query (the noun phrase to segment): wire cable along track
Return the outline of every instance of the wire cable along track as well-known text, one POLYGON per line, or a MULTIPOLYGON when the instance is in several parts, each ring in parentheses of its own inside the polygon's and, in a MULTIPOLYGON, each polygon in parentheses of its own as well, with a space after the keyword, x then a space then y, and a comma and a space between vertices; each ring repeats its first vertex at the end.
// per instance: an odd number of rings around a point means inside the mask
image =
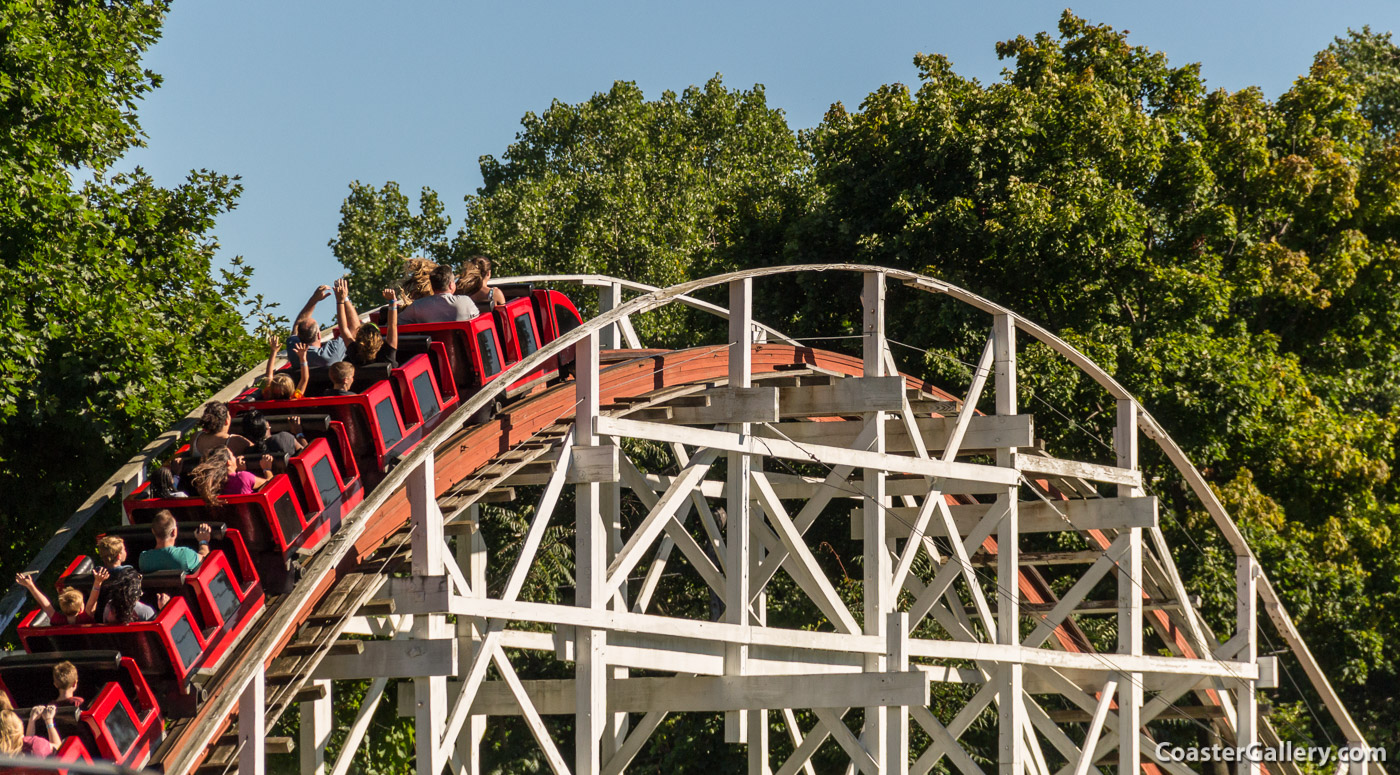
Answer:
MULTIPOLYGON (((255 496, 235 496, 219 509, 146 497, 145 465, 177 442, 190 423, 175 427, 115 476, 64 526, 70 535, 108 500, 120 497, 132 526, 113 530, 133 542, 160 507, 186 522, 220 518, 210 560, 178 579, 148 581, 178 592, 140 632, 48 626, 28 613, 18 627, 29 654, 0 658, 4 687, 82 648, 83 670, 112 677, 65 756, 75 771, 95 758, 178 773, 261 773, 269 752, 297 750, 304 771, 345 774, 383 700, 415 719, 417 772, 481 772, 481 736, 496 717, 521 717, 553 772, 624 773, 671 713, 724 714, 725 741, 743 746, 750 773, 816 773, 813 756, 849 761, 849 771, 922 775, 941 765, 967 775, 986 773, 963 737, 984 714, 996 716, 998 771, 1018 775, 1085 775, 1102 767, 1179 775, 1204 769, 1158 750, 1170 725, 1193 724, 1224 745, 1276 747, 1307 732, 1273 728, 1259 711, 1259 691, 1276 686, 1280 655, 1300 666, 1347 749, 1366 749, 1366 741, 1322 673, 1236 525, 1166 430, 1114 379, 1055 335, 987 300, 927 276, 863 265, 830 264, 743 271, 660 289, 597 275, 508 278, 516 296, 496 312, 462 324, 406 326, 417 354, 348 398, 260 402, 245 375, 219 394, 234 410, 301 417, 314 440, 255 496), (1220 642, 1178 572, 1138 457, 1142 437, 1165 452, 1237 557, 1235 633, 1220 642), (929 293, 986 313, 987 343, 966 385, 936 387, 901 371, 884 329, 887 294, 929 293), (1038 439, 1037 423, 1077 422, 1054 406, 1034 418, 1019 401, 1016 360, 1028 341, 1041 343, 1097 384, 1116 413, 1116 430, 1098 460, 1058 456, 1038 439), (753 283, 808 271, 846 278, 862 312, 861 333, 836 351, 810 346, 753 320, 753 283), (685 350, 644 349, 632 320, 673 303, 728 319, 728 340, 685 350), (334 763, 325 757, 338 681, 370 679, 370 689, 334 763), (530 651, 572 666, 572 679, 532 676, 518 655, 530 651), (568 296, 543 285, 597 288, 599 314, 584 322, 568 296), (298 740, 266 737, 291 704, 301 705, 298 740), (562 555, 573 555, 567 584, 542 582, 562 555), (571 716, 573 741, 561 740, 547 716, 571 716), (728 289, 727 309, 694 296, 715 286, 728 289), (677 601, 680 577, 709 598, 677 601), (1286 653, 1260 656, 1272 628, 1286 653), (844 565, 831 540, 852 548, 860 563, 844 565), (946 684, 966 684, 951 716, 946 684)), ((1301 773, 1292 761, 1239 764, 1241 770, 1301 773)), ((81 587, 91 568, 75 561, 63 581, 81 587)), ((63 549, 61 535, 35 561, 42 569, 63 549)), ((1385 772, 1379 762, 1361 762, 1351 770, 1385 772)))

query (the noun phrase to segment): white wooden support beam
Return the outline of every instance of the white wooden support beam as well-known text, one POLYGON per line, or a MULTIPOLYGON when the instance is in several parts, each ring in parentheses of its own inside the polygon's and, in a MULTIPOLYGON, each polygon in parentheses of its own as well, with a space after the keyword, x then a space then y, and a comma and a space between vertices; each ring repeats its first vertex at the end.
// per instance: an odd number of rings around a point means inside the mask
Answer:
MULTIPOLYGON (((1242 635, 1244 642, 1236 658, 1253 663, 1257 661, 1257 580, 1260 574, 1259 566, 1252 556, 1246 555, 1237 557, 1237 634, 1242 635)), ((1253 746, 1259 742, 1258 705, 1254 680, 1242 680, 1237 682, 1236 697, 1236 713, 1237 717, 1236 746, 1242 748, 1253 746)), ((1245 762, 1240 765, 1240 775, 1262 775, 1261 764, 1245 762)))
MULTIPOLYGON (((1022 501, 1017 505, 1021 533, 1063 532, 1095 530, 1121 530, 1131 528, 1148 528, 1157 525, 1158 503, 1155 497, 1125 497, 1051 502, 1041 501, 1022 501)), ((949 511, 959 531, 965 535, 975 529, 985 515, 1000 506, 992 504, 948 505, 949 511)), ((920 507, 895 506, 890 508, 887 528, 891 538, 908 538, 911 532, 910 526, 917 523, 920 507)), ((850 512, 852 538, 858 539, 863 536, 863 510, 855 509, 850 512)))
MULTIPOLYGON (((432 640, 374 640, 362 641, 362 653, 351 655, 333 655, 324 657, 313 674, 314 680, 362 680, 374 678, 415 678, 456 675, 458 671, 458 642, 456 638, 446 637, 432 640)), ((444 687, 443 702, 445 715, 446 694, 444 687)))
MULTIPOLYGON (((575 653, 575 676, 578 687, 575 704, 575 771, 581 774, 599 772, 603 758, 603 739, 611 720, 607 712, 606 630, 586 627, 578 629, 575 653)), ((595 613, 604 611, 610 596, 607 590, 609 528, 601 511, 600 486, 596 481, 577 484, 575 549, 576 607, 595 613)), ((594 430, 599 413, 599 337, 591 333, 576 345, 576 445, 580 447, 596 446, 597 440, 594 430)))
MULTIPOLYGON (((1141 528, 1127 528, 1118 538, 1129 542, 1118 561, 1118 654, 1141 655, 1143 651, 1143 599, 1145 593, 1143 567, 1143 532, 1141 528)), ((1120 480, 1118 490, 1119 497, 1137 497, 1143 494, 1138 466, 1138 408, 1132 400, 1118 400, 1115 431, 1115 447, 1118 470, 1137 475, 1137 484, 1120 480)), ((1118 683, 1118 721, 1120 730, 1136 730, 1142 727, 1142 711, 1144 699, 1142 674, 1129 672, 1120 675, 1118 683)), ((1140 770, 1142 759, 1140 735, 1128 734, 1120 737, 1118 771, 1135 773, 1140 770)))
MULTIPOLYGON (((1019 541, 1020 535, 1018 487, 1012 484, 998 498, 998 504, 1005 506, 1006 512, 998 528, 997 537, 998 564, 997 569, 998 602, 996 642, 1000 644, 1020 644, 1019 623, 1019 541)), ((999 700, 999 770, 1002 775, 1024 775, 1026 770, 1026 746, 1022 731, 1025 722, 1023 668, 1018 664, 1004 664, 997 669, 999 700)), ((1012 416, 1018 412, 1016 340, 1015 322, 1010 314, 994 314, 992 331, 995 375, 995 410, 997 415, 1012 416)), ((1013 466, 1016 459, 1015 447, 997 450, 996 461, 998 466, 1013 466)))
MULTIPOLYGON (((412 568, 415 578, 445 577, 447 560, 442 517, 436 502, 434 459, 430 456, 408 475, 406 491, 410 505, 412 561, 412 568)), ((416 752, 419 771, 423 775, 437 775, 446 763, 440 735, 447 717, 446 676, 425 673, 413 680, 416 709, 416 752)), ((435 612, 415 617, 411 632, 414 640, 439 640, 449 637, 445 616, 435 612)))
MULTIPOLYGON (((593 482, 604 484, 615 483, 619 481, 620 474, 618 448, 611 444, 574 448, 567 469, 566 482, 570 484, 579 484, 593 482)), ((564 467, 562 459, 559 466, 564 467)))
POLYGON ((332 775, 346 775, 357 758, 356 754, 360 744, 368 730, 374 714, 381 701, 387 685, 387 679, 380 678, 372 681, 348 733, 340 748, 332 775))
MULTIPOLYGON (((456 554, 458 566, 465 572, 472 597, 484 598, 487 593, 487 550, 480 529, 480 506, 474 503, 467 509, 467 523, 473 527, 469 532, 457 536, 456 554)), ((457 741, 453 756, 453 761, 459 775, 484 775, 480 746, 486 730, 486 717, 474 714, 468 720, 457 741)), ((456 630, 459 642, 459 651, 469 659, 475 656, 485 629, 485 620, 464 616, 457 617, 456 630)))
POLYGON ((265 668, 260 662, 239 696, 238 737, 239 741, 238 768, 243 775, 264 775, 266 762, 265 741, 266 737, 265 716, 265 668))
POLYGON ((779 388, 765 386, 746 387, 727 386, 708 390, 700 394, 709 400, 709 406, 679 406, 669 407, 672 413, 670 422, 674 424, 712 426, 716 424, 739 422, 764 423, 778 422, 779 416, 779 388))
POLYGON ((299 703, 299 737, 298 748, 301 772, 305 775, 327 775, 325 757, 326 748, 333 726, 332 681, 314 678, 309 685, 314 688, 320 688, 323 694, 320 698, 299 703))
MULTIPOLYGON (((622 283, 614 282, 598 286, 598 310, 600 315, 613 309, 622 303, 622 283)), ((621 342, 616 324, 604 327, 598 334, 600 349, 612 350, 620 347, 621 342)))
MULTIPOLYGON (((909 706, 890 707, 882 761, 887 775, 908 775, 909 767, 909 706)), ((909 671, 908 636, 909 623, 907 613, 895 611, 888 614, 889 620, 886 631, 889 644, 886 655, 886 670, 896 673, 909 671)))
POLYGON ((808 385, 778 388, 778 415, 785 418, 838 416, 860 414, 870 411, 901 411, 906 398, 904 379, 898 376, 880 376, 880 372, 867 372, 866 376, 837 379, 828 385, 808 385))
MULTIPOLYGON (((750 457, 730 448, 727 461, 728 496, 726 506, 725 545, 726 588, 724 622, 747 627, 750 623, 752 542, 750 493, 752 464, 750 457)), ((734 389, 752 387, 752 279, 747 278, 729 283, 729 386, 734 389)), ((748 717, 743 712, 728 712, 725 716, 725 741, 732 743, 748 743, 748 717)), ((732 643, 726 650, 726 675, 741 676, 746 673, 747 646, 732 643)), ((737 423, 732 429, 739 439, 751 440, 749 423, 737 423)))
POLYGON ((757 438, 746 432, 711 430, 602 416, 594 421, 595 432, 607 435, 639 438, 711 448, 722 451, 810 462, 819 459, 830 465, 842 465, 935 478, 945 492, 956 493, 1002 492, 1020 481, 1020 474, 1011 468, 958 462, 946 462, 880 452, 792 442, 782 439, 757 438))
POLYGON ((1093 755, 1113 701, 1117 685, 1117 679, 1110 679, 1106 684, 1094 709, 1089 728, 1086 734, 1079 758, 1075 764, 1074 775, 1086 775, 1093 764, 1093 755))
MULTIPOLYGON (((1027 414, 1009 416, 962 414, 952 417, 936 417, 918 416, 913 419, 922 443, 929 454, 947 459, 951 440, 959 422, 966 416, 968 425, 957 449, 959 455, 986 453, 999 447, 1016 446, 1032 446, 1034 442, 1034 416, 1027 414)), ((828 420, 817 422, 798 420, 784 420, 766 427, 755 428, 755 435, 770 438, 786 438, 793 441, 856 448, 855 439, 865 426, 864 421, 828 420)), ((886 451, 893 453, 916 452, 916 440, 909 432, 903 417, 886 421, 886 451)))
MULTIPOLYGON (((863 472, 864 510, 863 563, 863 630, 865 635, 884 640, 896 599, 892 584, 894 570, 890 551, 895 542, 888 538, 886 523, 890 503, 886 491, 885 470, 868 467, 863 472)), ((863 275, 862 305, 863 311, 863 384, 892 385, 897 394, 891 403, 895 411, 902 410, 906 399, 902 377, 885 374, 885 349, 886 274, 879 272, 868 272, 863 275), (886 378, 879 382, 869 382, 879 378, 886 378)), ((887 707, 866 703, 863 736, 874 751, 873 772, 885 773, 887 763, 884 757, 890 731, 890 713, 887 707)), ((886 414, 875 405, 867 404, 862 416, 867 427, 873 429, 870 452, 884 456, 886 414)), ((887 669, 887 656, 884 652, 866 656, 866 672, 881 672, 887 669)), ((832 731, 844 748, 851 752, 842 735, 847 730, 843 727, 832 731)), ((824 719, 830 728, 833 720, 824 719)))

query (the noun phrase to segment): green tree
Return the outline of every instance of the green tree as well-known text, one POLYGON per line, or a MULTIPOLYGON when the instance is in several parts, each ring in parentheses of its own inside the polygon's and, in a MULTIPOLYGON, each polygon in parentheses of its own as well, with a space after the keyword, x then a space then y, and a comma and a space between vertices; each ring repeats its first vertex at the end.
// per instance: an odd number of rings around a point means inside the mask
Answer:
MULTIPOLYGON (((609 90, 575 106, 556 101, 543 114, 527 113, 517 138, 501 157, 481 157, 484 186, 466 200, 467 214, 454 251, 459 255, 482 253, 498 258, 500 273, 602 273, 663 286, 764 260, 780 253, 786 220, 803 210, 805 158, 781 111, 768 107, 762 85, 746 91, 727 89, 717 75, 702 87, 690 86, 679 96, 667 90, 659 100, 646 100, 635 83, 619 81, 609 90)), ((674 342, 686 342, 693 323, 677 311, 641 332, 644 338, 665 337, 674 342)))
POLYGON ((1368 25, 1360 31, 1348 30, 1347 38, 1337 37, 1327 50, 1335 56, 1340 64, 1360 87, 1360 113, 1371 122, 1377 135, 1384 137, 1394 133, 1400 126, 1400 48, 1394 44, 1391 32, 1373 33, 1368 25))
MULTIPOLYGON (((1395 693, 1397 577, 1394 499, 1397 302, 1391 289, 1399 258, 1394 211, 1398 147, 1363 111, 1385 102, 1326 51, 1288 92, 1272 103, 1256 89, 1208 92, 1195 65, 1173 66, 1163 54, 1130 45, 1123 33, 1064 14, 1057 36, 1018 37, 997 47, 1011 66, 990 86, 958 76, 942 56, 917 56, 920 87, 882 86, 855 113, 835 105, 810 139, 819 191, 814 209, 793 232, 790 256, 805 261, 849 260, 925 271, 990 297, 1064 335, 1138 394, 1236 510, 1313 647, 1351 702, 1385 745, 1400 741, 1390 722, 1395 693)), ((1098 440, 1112 438, 1101 395, 1032 346, 1023 357, 1023 397, 1029 409, 1103 418, 1048 440, 1053 448, 1102 455, 1098 440)), ((922 297, 891 313, 892 338, 951 345, 926 364, 937 380, 957 385, 958 362, 973 360, 986 335, 985 322, 922 297)), ((1197 553, 1193 536, 1209 532, 1162 460, 1149 459, 1179 560, 1218 611, 1233 598, 1228 557, 1209 543, 1197 553)), ((852 325, 850 311, 832 305, 832 278, 814 277, 776 300, 796 327, 852 325)))
POLYGON ((420 193, 418 215, 410 211, 408 197, 401 192, 397 183, 389 180, 381 189, 355 181, 350 184, 351 193, 342 204, 337 237, 328 243, 336 257, 349 272, 351 299, 360 309, 383 304, 381 289, 395 285, 405 259, 420 255, 438 262, 454 262, 446 232, 452 220, 443 215, 443 208, 436 193, 425 186, 420 193))
POLYGON ((210 232, 216 217, 232 207, 241 189, 237 179, 200 170, 174 189, 158 188, 142 170, 109 177, 105 173, 124 151, 143 142, 134 111, 141 96, 159 84, 159 76, 140 67, 141 55, 158 37, 168 3, 23 0, 0 5, 0 206, 0 350, 0 532, 8 549, 6 565, 22 566, 37 539, 51 532, 103 478, 150 438, 257 358, 257 349, 243 327, 245 304, 261 315, 261 298, 248 296, 248 269, 236 258, 231 268, 215 272, 212 263, 216 243, 210 232))

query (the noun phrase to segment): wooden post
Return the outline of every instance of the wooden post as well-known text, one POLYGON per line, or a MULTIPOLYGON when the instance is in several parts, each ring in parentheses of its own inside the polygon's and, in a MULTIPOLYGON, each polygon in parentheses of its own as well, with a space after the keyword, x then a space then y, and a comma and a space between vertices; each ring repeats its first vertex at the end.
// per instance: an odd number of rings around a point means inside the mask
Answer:
MULTIPOLYGON (((599 287, 599 310, 600 315, 613 309, 622 303, 622 285, 616 281, 599 287)), ((601 349, 618 349, 621 344, 620 332, 616 323, 605 327, 598 332, 601 349)))
MULTIPOLYGON (((997 531, 997 572, 998 602, 996 643, 1019 646, 1019 539, 1018 486, 1012 485, 997 500, 1007 509, 997 531)), ((1026 767, 1026 747, 1022 730, 1025 720, 1023 697, 1024 673, 1022 664, 1004 664, 998 668, 1000 774, 1005 775, 1024 775, 1026 767)), ((995 382, 995 410, 997 415, 1012 416, 1018 412, 1017 383, 1016 337, 1015 321, 1010 314, 997 314, 993 322, 993 335, 995 382)), ((1015 447, 998 448, 996 456, 997 466, 1012 466, 1015 447)), ((974 411, 974 407, 964 407, 962 411, 974 411)))
MULTIPOLYGON (((863 633, 885 639, 895 599, 892 588, 893 570, 888 542, 889 532, 886 525, 889 503, 886 493, 886 475, 883 470, 867 468, 862 471, 865 495, 863 502, 863 552, 864 564, 863 587, 863 633)), ((863 277, 863 374, 866 378, 885 376, 885 321, 886 275, 880 272, 866 272, 863 277)), ((890 709, 886 706, 871 705, 865 708, 864 738, 882 772, 886 772, 890 724, 890 709)), ((885 411, 863 412, 867 433, 873 429, 872 451, 884 454, 886 440, 885 411)), ((865 672, 881 672, 887 668, 886 654, 870 654, 865 659, 865 672)))
MULTIPOLYGON (((607 708, 606 630, 581 627, 576 630, 575 658, 576 662, 576 773, 594 773, 600 771, 603 755, 602 742, 610 720, 607 708)), ((608 564, 609 527, 601 510, 600 483, 592 481, 576 485, 576 606, 602 612, 608 601, 605 593, 608 564)), ((595 422, 599 411, 599 334, 593 333, 576 344, 576 412, 575 445, 581 447, 596 446, 595 422)))
MULTIPOLYGON (((430 456, 407 476, 406 487, 412 522, 412 572, 417 577, 443 577, 446 572, 444 555, 445 549, 442 515, 436 503, 434 459, 430 456)), ((446 762, 440 737, 447 720, 447 689, 445 676, 414 677, 416 761, 420 775, 438 775, 446 762)), ((430 613, 414 617, 411 636, 416 639, 439 639, 448 637, 445 615, 430 613)))
MULTIPOLYGON (((480 522, 480 507, 476 503, 468 507, 467 518, 473 528, 468 535, 458 535, 456 546, 456 556, 459 567, 463 570, 471 589, 471 596, 475 598, 485 598, 487 581, 487 550, 479 528, 480 522)), ((482 775, 482 765, 480 743, 485 733, 487 716, 471 715, 466 723, 463 734, 459 736, 456 748, 457 757, 463 767, 464 775, 482 775)), ((485 633, 484 620, 459 615, 456 624, 457 635, 459 642, 469 642, 473 644, 467 658, 469 664, 475 657, 485 633)))
POLYGON ((303 775, 326 775, 327 771, 325 759, 326 746, 333 726, 333 709, 332 702, 333 682, 326 679, 310 681, 310 686, 323 688, 324 694, 318 699, 300 703, 300 723, 298 747, 300 763, 300 770, 303 775))
MULTIPOLYGON (((1137 655, 1143 654, 1143 553, 1141 528, 1127 528, 1130 545, 1118 563, 1118 654, 1137 655)), ((1142 754, 1140 735, 1129 731, 1141 729, 1141 715, 1144 699, 1142 673, 1118 673, 1119 762, 1118 773, 1138 773, 1141 767, 1142 754)), ((1138 407, 1130 398, 1117 401, 1117 420, 1115 432, 1115 444, 1118 467, 1133 470, 1138 469, 1138 407)), ((1143 494, 1143 488, 1121 485, 1117 488, 1119 497, 1137 497, 1143 494)))
MULTIPOLYGON (((897 706, 891 709, 885 745, 885 756, 883 764, 888 775, 909 775, 909 706, 897 706)), ((887 669, 892 672, 904 672, 909 670, 908 639, 908 613, 894 611, 888 614, 887 635, 887 669)))
POLYGON ((238 758, 238 771, 244 775, 262 775, 265 771, 265 669, 263 664, 259 662, 239 697, 238 733, 240 748, 238 758))
MULTIPOLYGON (((738 452, 730 452, 727 456, 728 493, 725 524, 726 564, 725 622, 745 626, 750 625, 751 567, 750 457, 738 452)), ((731 281, 729 288, 729 388, 746 388, 751 386, 752 279, 731 281)), ((731 743, 748 742, 748 717, 746 711, 730 711, 725 713, 725 740, 731 743)), ((749 648, 740 644, 728 644, 725 651, 725 675, 744 675, 749 648)), ((746 437, 750 431, 750 423, 740 423, 731 428, 746 437)))
MULTIPOLYGON (((1237 634, 1244 634, 1244 643, 1235 660, 1252 663, 1257 661, 1257 586, 1258 566, 1251 555, 1237 556, 1237 634)), ((1241 748, 1250 748, 1259 742, 1258 717, 1258 704, 1253 681, 1241 680, 1237 682, 1236 706, 1237 738, 1236 747, 1241 748)), ((1244 762, 1237 768, 1238 775, 1260 775, 1262 768, 1258 763, 1244 762)))

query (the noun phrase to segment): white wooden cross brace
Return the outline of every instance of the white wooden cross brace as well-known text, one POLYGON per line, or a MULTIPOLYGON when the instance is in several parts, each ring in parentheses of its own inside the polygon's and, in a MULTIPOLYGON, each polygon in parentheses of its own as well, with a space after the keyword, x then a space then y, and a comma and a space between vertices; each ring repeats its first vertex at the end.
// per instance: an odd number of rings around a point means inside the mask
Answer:
POLYGON ((1061 598, 1048 614, 1041 620, 1033 631, 1022 641, 1022 645, 1028 648, 1035 648, 1040 646, 1068 616, 1110 569, 1116 566, 1120 557, 1130 546, 1130 535, 1125 531, 1110 546, 1105 552, 1061 598))
MULTIPOLYGON (((827 724, 819 718, 815 726, 803 736, 801 742, 775 775, 796 775, 797 771, 801 769, 811 770, 810 762, 811 758, 831 734, 830 730, 827 724)), ((841 709, 836 714, 839 718, 849 709, 841 709)), ((795 729, 795 717, 792 723, 795 729)))
POLYGON ((750 474, 757 497, 788 552, 794 556, 790 557, 785 565, 790 575, 839 630, 852 634, 862 633, 862 629, 850 612, 806 545, 800 532, 782 505, 767 478, 759 470, 750 474))
POLYGON ((503 599, 512 600, 517 597, 534 562, 535 556, 542 541, 555 506, 565 484, 571 463, 574 429, 570 427, 560 444, 560 453, 555 470, 549 480, 538 504, 519 557, 502 595, 503 599))
MULTIPOLYGON (((680 511, 665 523, 666 536, 662 540, 652 564, 634 602, 633 611, 644 613, 666 564, 672 546, 679 546, 683 553, 710 587, 720 595, 724 593, 724 575, 684 527, 689 510, 680 511)), ((620 471, 623 482, 627 484, 648 509, 654 509, 659 501, 658 496, 632 461, 625 455, 620 455, 620 471)))
MULTIPOLYGON (((781 710, 786 729, 795 751, 801 748, 804 741, 793 710, 788 707, 781 710)), ((808 775, 816 775, 815 770, 809 758, 802 763, 800 768, 808 775)))
MULTIPOLYGON (((645 742, 669 713, 663 710, 647 712, 601 769, 601 775, 620 775, 640 751, 645 742)), ((692 674, 677 674, 681 675, 694 675, 692 674)))
MULTIPOLYGON (((911 630, 918 625, 956 578, 968 569, 952 557, 935 574, 934 578, 910 607, 909 616, 911 630)), ((995 531, 1008 513, 1009 504, 1001 503, 989 509, 977 525, 961 543, 965 556, 980 547, 989 535, 995 531)), ((952 535, 957 535, 955 527, 952 535)))
POLYGON ((705 449, 674 479, 610 565, 603 591, 603 598, 611 597, 632 570, 640 561, 646 551, 665 529, 675 510, 689 499, 691 493, 708 472, 720 450, 705 449))
MULTIPOLYGON (((980 767, 962 747, 955 738, 937 719, 927 707, 913 705, 910 709, 910 715, 925 731, 933 741, 941 746, 941 750, 964 775, 986 775, 980 767)), ((926 768, 921 768, 925 758, 921 756, 910 769, 911 775, 917 772, 921 775, 936 763, 936 759, 929 761, 926 768)))
POLYGON ((949 754, 950 746, 959 746, 956 741, 997 696, 996 685, 993 681, 984 684, 973 697, 954 717, 945 728, 951 741, 935 739, 911 767, 909 775, 924 775, 931 770, 943 756, 949 754))
POLYGON ((497 645, 492 650, 492 659, 505 682, 514 696, 522 711, 528 727, 540 746, 553 771, 558 775, 570 775, 570 770, 517 674, 501 648, 497 645))
POLYGON ((813 708, 813 712, 825 725, 829 732, 860 770, 868 775, 880 775, 879 765, 858 739, 842 721, 842 710, 836 709, 813 708))

